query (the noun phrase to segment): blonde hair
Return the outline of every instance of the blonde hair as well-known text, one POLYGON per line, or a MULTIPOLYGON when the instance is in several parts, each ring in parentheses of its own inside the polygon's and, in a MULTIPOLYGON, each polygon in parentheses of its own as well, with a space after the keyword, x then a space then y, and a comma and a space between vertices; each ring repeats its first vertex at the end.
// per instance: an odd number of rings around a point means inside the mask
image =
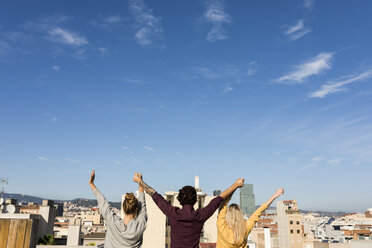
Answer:
POLYGON ((233 231, 235 244, 240 244, 244 242, 246 230, 246 222, 241 211, 240 210, 239 206, 236 204, 232 204, 228 207, 227 212, 225 218, 227 224, 233 231))
POLYGON ((135 197, 133 193, 126 193, 124 202, 123 203, 123 207, 124 213, 128 215, 129 214, 136 214, 138 209, 138 201, 136 197, 135 197))

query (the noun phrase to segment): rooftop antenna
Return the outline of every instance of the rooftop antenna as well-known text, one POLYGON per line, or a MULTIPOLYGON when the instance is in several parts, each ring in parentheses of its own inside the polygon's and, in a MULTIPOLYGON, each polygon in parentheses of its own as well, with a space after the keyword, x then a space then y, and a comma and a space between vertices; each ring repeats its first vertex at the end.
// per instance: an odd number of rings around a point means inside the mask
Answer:
POLYGON ((8 182, 8 178, 2 177, 4 178, 0 178, 1 186, 2 184, 1 198, 3 198, 4 194, 4 188, 6 184, 7 186, 8 182))

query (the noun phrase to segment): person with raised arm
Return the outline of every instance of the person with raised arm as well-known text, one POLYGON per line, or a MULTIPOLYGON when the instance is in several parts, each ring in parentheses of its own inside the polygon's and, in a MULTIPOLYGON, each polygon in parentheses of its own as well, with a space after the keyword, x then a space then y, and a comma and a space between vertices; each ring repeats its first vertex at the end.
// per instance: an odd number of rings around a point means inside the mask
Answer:
POLYGON ((228 208, 227 206, 231 197, 234 192, 230 195, 227 198, 222 205, 219 213, 217 219, 217 248, 243 248, 247 247, 247 239, 249 234, 254 227, 260 216, 262 212, 266 210, 271 203, 277 198, 284 193, 284 189, 281 188, 276 191, 272 197, 263 204, 246 220, 245 220, 241 211, 237 204, 231 204, 228 208))
POLYGON ((144 188, 147 194, 148 193, 159 208, 168 218, 171 228, 171 248, 198 248, 199 246, 200 237, 204 224, 213 214, 219 207, 222 202, 238 188, 242 187, 244 183, 244 179, 240 178, 231 186, 218 196, 213 199, 205 208, 194 210, 194 206, 197 201, 197 194, 195 188, 191 186, 184 186, 179 192, 177 199, 182 206, 182 208, 174 207, 152 188, 145 183, 142 178, 136 177, 137 173, 134 178, 134 181, 144 188))
MULTIPOLYGON (((94 183, 95 177, 95 170, 93 170, 90 176, 89 184, 93 191, 93 192, 97 199, 99 210, 106 222, 107 229, 104 247, 107 248, 138 248, 142 246, 143 238, 143 232, 146 230, 147 216, 145 199, 143 186, 139 185, 139 191, 138 200, 133 193, 126 193, 124 202, 122 206, 125 214, 124 218, 122 219, 115 213, 110 205, 101 192, 97 188, 94 183)), ((135 178, 141 178, 141 174, 135 174, 135 178)))

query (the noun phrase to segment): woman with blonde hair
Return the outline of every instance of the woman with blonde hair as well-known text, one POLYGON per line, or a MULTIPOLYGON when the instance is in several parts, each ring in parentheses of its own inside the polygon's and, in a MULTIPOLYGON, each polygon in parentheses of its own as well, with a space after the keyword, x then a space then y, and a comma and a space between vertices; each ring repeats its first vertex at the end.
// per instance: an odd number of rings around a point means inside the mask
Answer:
MULTIPOLYGON (((94 169, 91 174, 89 183, 97 199, 99 210, 106 222, 107 229, 104 247, 107 248, 138 248, 142 246, 143 237, 143 233, 146 229, 147 217, 144 190, 142 186, 139 186, 139 195, 137 200, 133 193, 126 193, 124 202, 122 206, 125 214, 124 218, 122 219, 113 211, 111 206, 102 194, 97 188, 94 183, 95 175, 94 169)), ((142 178, 141 173, 136 173, 135 178, 142 178)))
POLYGON ((221 206, 221 208, 217 218, 217 248, 247 248, 247 239, 249 234, 254 227, 260 216, 262 212, 266 210, 271 203, 277 198, 285 192, 283 188, 277 190, 273 196, 261 206, 246 220, 245 220, 241 211, 237 204, 231 204, 228 208, 227 206, 232 194, 229 196, 221 206))

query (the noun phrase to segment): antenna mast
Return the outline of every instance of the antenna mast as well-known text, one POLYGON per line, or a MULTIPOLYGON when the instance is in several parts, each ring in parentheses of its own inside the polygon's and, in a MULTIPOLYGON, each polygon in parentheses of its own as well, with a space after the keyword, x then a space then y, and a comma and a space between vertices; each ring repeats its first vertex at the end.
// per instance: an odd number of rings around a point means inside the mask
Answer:
POLYGON ((1 198, 3 198, 4 194, 4 189, 5 185, 9 184, 8 183, 8 178, 3 177, 5 178, 0 178, 1 184, 2 185, 1 198))

